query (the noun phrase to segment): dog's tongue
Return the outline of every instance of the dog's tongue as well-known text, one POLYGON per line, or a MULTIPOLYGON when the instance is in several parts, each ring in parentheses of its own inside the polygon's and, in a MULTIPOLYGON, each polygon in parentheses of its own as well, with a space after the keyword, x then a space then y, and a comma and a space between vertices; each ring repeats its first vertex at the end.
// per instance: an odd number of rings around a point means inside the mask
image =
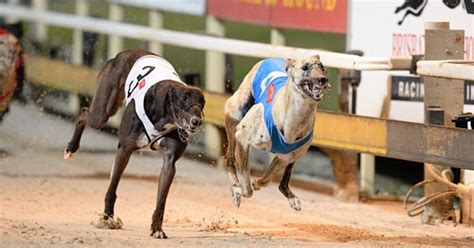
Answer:
POLYGON ((312 92, 315 97, 319 95, 321 91, 321 88, 316 85, 317 84, 312 84, 312 92))

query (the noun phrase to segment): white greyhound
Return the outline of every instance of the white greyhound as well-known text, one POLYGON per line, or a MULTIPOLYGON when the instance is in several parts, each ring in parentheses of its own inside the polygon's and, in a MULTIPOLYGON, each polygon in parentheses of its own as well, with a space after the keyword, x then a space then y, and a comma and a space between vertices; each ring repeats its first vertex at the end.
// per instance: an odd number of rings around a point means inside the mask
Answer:
POLYGON ((291 207, 297 211, 301 210, 300 202, 288 185, 296 160, 303 156, 310 146, 313 132, 317 103, 321 101, 325 92, 330 86, 327 77, 327 73, 318 55, 299 60, 289 59, 266 59, 257 63, 246 76, 238 89, 225 104, 225 121, 228 143, 226 155, 226 168, 232 184, 231 188, 234 206, 239 207, 241 196, 251 197, 254 190, 258 190, 269 183, 280 172, 285 169, 279 188, 282 193, 289 201, 291 207), (250 185, 250 168, 248 164, 249 150, 250 146, 272 152, 273 158, 262 178, 256 180, 250 185))

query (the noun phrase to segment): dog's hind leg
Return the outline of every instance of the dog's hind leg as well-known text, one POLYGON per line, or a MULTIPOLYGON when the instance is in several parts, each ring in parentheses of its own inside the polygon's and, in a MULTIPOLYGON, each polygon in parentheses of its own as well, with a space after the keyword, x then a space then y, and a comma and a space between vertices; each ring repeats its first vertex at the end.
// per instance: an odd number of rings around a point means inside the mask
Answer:
POLYGON ((83 108, 79 117, 76 123, 73 135, 66 148, 64 151, 64 159, 67 160, 71 158, 74 153, 78 150, 81 138, 86 125, 86 117, 88 114, 88 110, 87 108, 83 108))
POLYGON ((98 77, 98 87, 90 108, 85 107, 81 109, 81 113, 76 123, 73 135, 64 152, 64 159, 69 159, 79 148, 82 135, 86 125, 98 130, 103 127, 111 116, 115 114, 121 105, 124 98, 124 94, 123 81, 125 80, 122 74, 122 70, 116 68, 123 68, 123 62, 118 61, 118 59, 114 58, 105 65, 98 77))
POLYGON ((239 182, 235 165, 235 136, 236 128, 240 120, 236 120, 230 116, 226 114, 224 120, 225 118, 225 127, 227 139, 227 147, 225 157, 225 164, 228 175, 233 185, 237 185, 239 182))
POLYGON ((280 183, 279 188, 280 192, 288 199, 291 209, 292 208, 296 211, 301 211, 301 204, 298 198, 292 191, 289 186, 290 179, 295 165, 295 161, 287 166, 286 167, 280 183))
POLYGON ((118 149, 114 165, 112 170, 108 188, 106 193, 104 203, 105 201, 104 213, 100 216, 98 222, 94 223, 96 228, 116 229, 120 229, 122 226, 121 220, 117 218, 114 218, 114 209, 116 198, 117 198, 116 191, 120 180, 132 154, 137 148, 134 146, 126 146, 122 145, 118 149))
POLYGON ((175 174, 176 170, 175 165, 176 161, 180 158, 186 148, 186 144, 182 142, 176 133, 174 133, 174 137, 166 137, 160 141, 160 146, 163 150, 163 166, 159 178, 158 188, 157 199, 156 207, 152 217, 151 232, 151 236, 158 239, 166 239, 167 237, 163 230, 162 231, 162 226, 167 196, 175 174))

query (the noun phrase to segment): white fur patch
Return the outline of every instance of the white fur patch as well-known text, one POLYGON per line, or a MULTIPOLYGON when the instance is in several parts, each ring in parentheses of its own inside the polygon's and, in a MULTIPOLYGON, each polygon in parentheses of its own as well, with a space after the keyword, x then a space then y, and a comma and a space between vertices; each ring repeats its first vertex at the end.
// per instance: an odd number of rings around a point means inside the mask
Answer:
POLYGON ((136 144, 139 149, 146 148, 144 147, 148 146, 149 142, 147 137, 143 132, 138 139, 136 143, 136 144))

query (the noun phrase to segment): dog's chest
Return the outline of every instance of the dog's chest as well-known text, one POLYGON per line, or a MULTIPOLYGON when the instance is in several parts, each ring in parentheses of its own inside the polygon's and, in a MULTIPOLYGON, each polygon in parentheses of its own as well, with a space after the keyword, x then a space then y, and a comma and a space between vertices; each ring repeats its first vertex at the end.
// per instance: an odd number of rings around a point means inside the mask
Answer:
POLYGON ((158 135, 156 135, 149 137, 144 133, 142 133, 139 137, 136 142, 136 145, 139 149, 139 151, 155 151, 159 149, 161 144, 161 140, 162 140, 164 135, 176 129, 176 125, 171 124, 167 124, 164 126, 165 130, 158 133, 154 133, 158 135))

